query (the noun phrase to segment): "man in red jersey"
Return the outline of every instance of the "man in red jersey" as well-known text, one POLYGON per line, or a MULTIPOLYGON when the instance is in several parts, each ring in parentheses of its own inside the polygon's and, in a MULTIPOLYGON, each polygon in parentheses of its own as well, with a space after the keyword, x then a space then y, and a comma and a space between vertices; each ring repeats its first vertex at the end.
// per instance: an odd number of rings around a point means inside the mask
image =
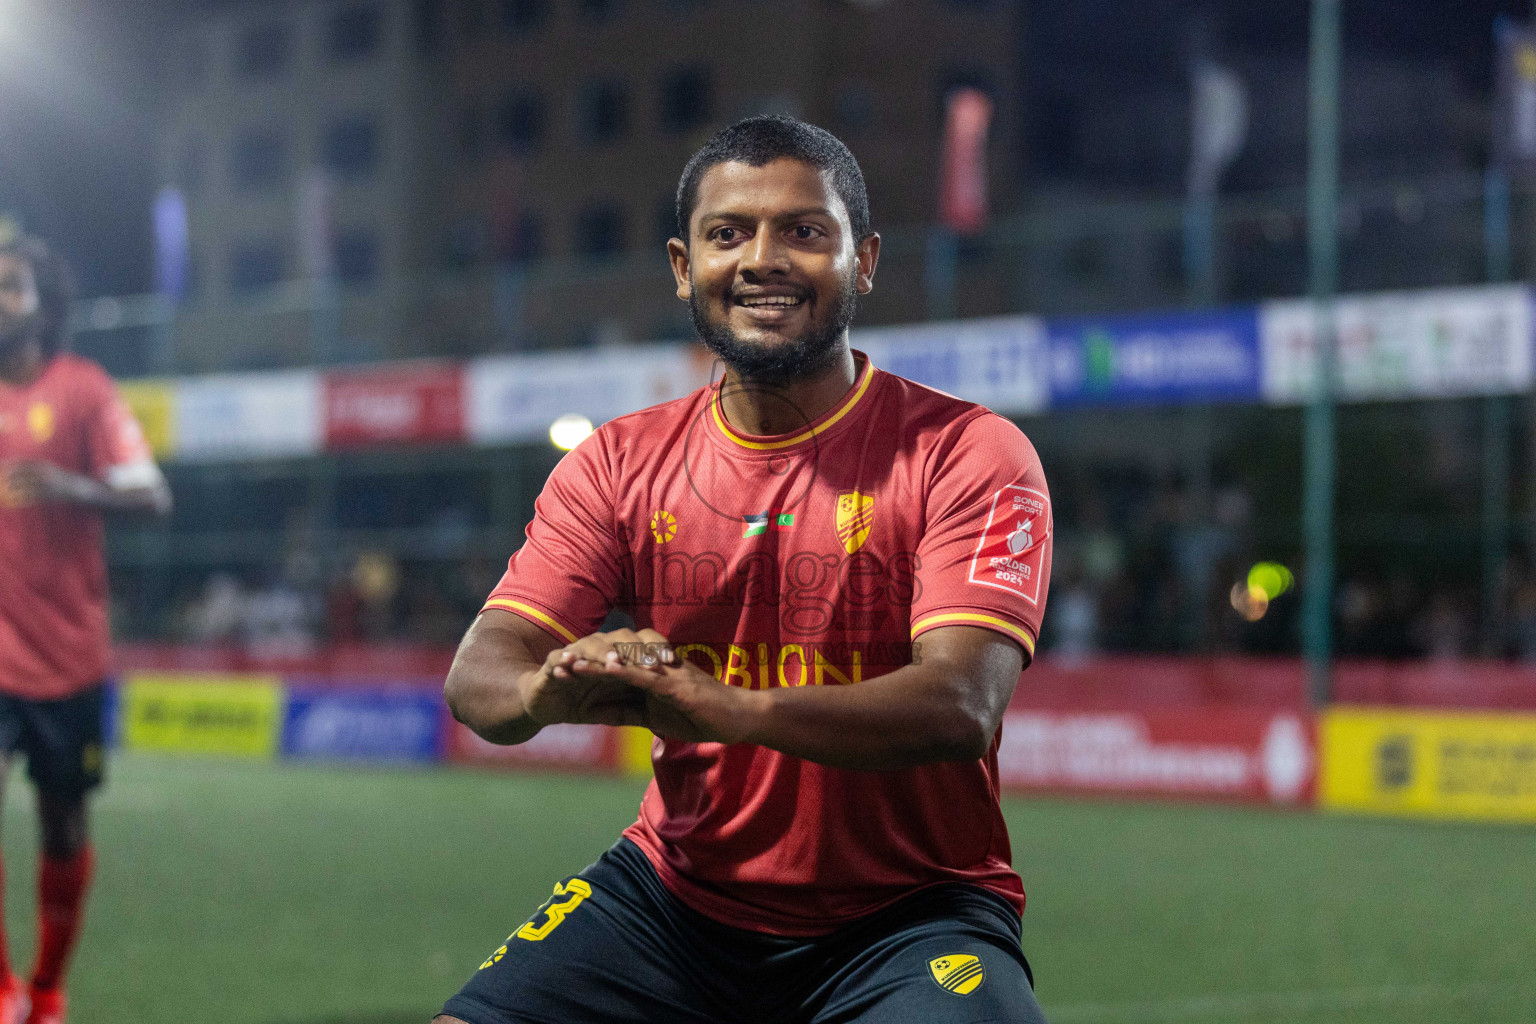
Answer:
POLYGON ((463 642, 445 688, 455 715, 487 740, 519 744, 554 722, 633 724, 652 728, 655 775, 636 822, 596 864, 556 885, 552 899, 508 937, 444 1009, 439 1021, 930 1022, 1042 1021, 1019 944, 1024 895, 999 807, 996 754, 1001 716, 1035 647, 1050 571, 1051 505, 1037 454, 1016 426, 985 409, 883 372, 848 346, 857 295, 871 291, 879 251, 857 162, 830 133, 788 118, 752 118, 717 133, 686 166, 677 195, 679 235, 668 244, 679 296, 689 302, 699 334, 727 367, 721 385, 607 423, 560 462, 541 495, 526 540, 463 642), (613 607, 629 612, 637 629, 594 632, 613 607))
POLYGON ((67 270, 39 239, 14 234, 0 239, 0 757, 22 752, 37 790, 42 849, 39 880, 39 931, 36 966, 27 987, 11 971, 0 930, 0 1023, 62 1024, 65 1015, 64 970, 77 933, 94 862, 87 828, 86 795, 101 782, 103 681, 108 661, 108 599, 102 547, 102 512, 162 515, 170 510, 169 492, 138 425, 105 372, 93 362, 63 352, 70 291, 67 270))

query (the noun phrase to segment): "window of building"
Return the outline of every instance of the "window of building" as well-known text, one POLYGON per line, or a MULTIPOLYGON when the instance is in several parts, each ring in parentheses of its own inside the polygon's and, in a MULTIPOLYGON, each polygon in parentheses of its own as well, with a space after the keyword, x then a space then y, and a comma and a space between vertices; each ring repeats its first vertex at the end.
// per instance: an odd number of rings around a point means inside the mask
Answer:
POLYGON ((454 140, 459 157, 466 162, 474 162, 484 157, 487 143, 484 110, 478 103, 471 102, 463 105, 456 111, 453 124, 454 140))
POLYGON ((837 86, 834 97, 834 110, 841 133, 852 136, 860 135, 869 129, 873 120, 875 103, 873 92, 863 81, 846 81, 837 86))
POLYGON ((478 216, 467 216, 454 221, 448 227, 445 239, 444 256, 447 266, 456 269, 466 269, 475 265, 486 256, 489 246, 489 231, 485 218, 478 216))
POLYGON ((206 180, 206 152, 201 140, 197 138, 190 138, 183 141, 178 153, 176 162, 175 179, 177 185, 184 195, 191 196, 198 194, 203 188, 206 180))
POLYGON ((383 22, 381 10, 374 4, 359 3, 344 7, 334 12, 328 20, 326 45, 329 58, 336 63, 348 63, 365 59, 377 51, 381 43, 383 22))
POLYGON ((236 69, 243 77, 255 79, 271 78, 281 73, 290 61, 292 49, 292 31, 290 26, 283 22, 265 22, 246 29, 239 37, 236 48, 236 69))
POLYGON ((611 19, 618 13, 622 0, 579 0, 578 7, 581 14, 586 19, 599 22, 611 19))
POLYGON ((655 240, 658 245, 664 247, 671 238, 678 237, 678 232, 675 193, 669 192, 660 198, 655 208, 654 222, 655 240))
POLYGON ((441 51, 444 34, 443 4, 439 0, 415 0, 412 10, 412 20, 417 50, 424 54, 433 54, 441 51))
POLYGON ((542 98, 533 92, 519 92, 508 97, 502 104, 497 113, 497 133, 500 143, 506 148, 517 154, 523 155, 533 152, 541 142, 545 131, 545 111, 542 98))
POLYGON ((521 35, 531 32, 542 26, 547 19, 549 9, 547 0, 499 0, 499 18, 502 29, 509 33, 521 35))
POLYGON ((627 94, 622 83, 616 80, 603 80, 589 83, 582 88, 578 101, 578 119, 583 137, 590 142, 599 143, 611 141, 622 135, 627 127, 628 115, 628 103, 627 94))
POLYGON ((337 279, 343 284, 357 286, 372 284, 377 280, 379 273, 379 249, 376 237, 367 229, 350 229, 341 231, 337 234, 334 245, 334 266, 337 279))
POLYGON ((668 130, 685 131, 699 127, 709 119, 712 105, 709 75, 703 68, 685 68, 670 72, 662 79, 660 87, 660 108, 662 125, 668 130))
POLYGON ((543 223, 540 217, 531 210, 523 210, 503 225, 497 247, 499 259, 518 264, 526 264, 543 258, 545 241, 543 223))
POLYGON ((583 211, 578 215, 576 225, 576 248, 580 255, 596 259, 609 258, 623 252, 625 248, 625 221, 622 209, 615 204, 602 204, 583 211))
POLYGON ((238 292, 249 292, 273 286, 287 278, 287 256, 282 243, 274 239, 264 239, 237 243, 231 251, 229 265, 229 278, 231 290, 238 292))
POLYGON ((379 157, 378 129, 375 119, 370 115, 355 115, 337 121, 325 130, 321 140, 321 153, 324 166, 339 178, 356 178, 366 176, 376 168, 379 157))
POLYGON ((185 39, 176 58, 174 66, 179 77, 182 88, 189 93, 201 92, 207 87, 210 75, 210 57, 208 42, 200 37, 190 37, 185 39))
POLYGON ((463 40, 471 41, 484 37, 488 30, 488 20, 485 0, 458 0, 458 12, 457 23, 458 33, 463 40))
POLYGON ((247 132, 235 140, 231 155, 231 174, 234 185, 241 190, 267 190, 279 186, 287 178, 288 162, 287 147, 283 138, 278 132, 269 130, 247 132))

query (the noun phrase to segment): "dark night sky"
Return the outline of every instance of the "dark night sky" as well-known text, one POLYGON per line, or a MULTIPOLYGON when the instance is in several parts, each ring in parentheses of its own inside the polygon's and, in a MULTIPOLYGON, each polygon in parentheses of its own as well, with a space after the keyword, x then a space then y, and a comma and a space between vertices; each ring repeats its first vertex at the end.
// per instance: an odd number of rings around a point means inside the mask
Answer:
MULTIPOLYGON (((23 20, 15 29, 0 24, 0 209, 19 213, 30 228, 52 238, 76 263, 86 294, 138 291, 149 285, 148 207, 155 187, 152 99, 158 32, 168 23, 210 10, 255 6, 270 0, 9 0, 2 8, 23 20)), ((1193 13, 1204 9, 1223 43, 1237 49, 1304 53, 1309 5, 1303 0, 1231 0, 1203 5, 1175 0, 1033 0, 1029 5, 1024 52, 1026 89, 1071 88, 1074 82, 1102 79, 1132 90, 1182 79, 1185 29, 1193 13)), ((1472 90, 1488 90, 1491 25, 1496 14, 1529 17, 1532 3, 1499 0, 1346 0, 1345 54, 1372 52, 1452 62, 1472 90)))

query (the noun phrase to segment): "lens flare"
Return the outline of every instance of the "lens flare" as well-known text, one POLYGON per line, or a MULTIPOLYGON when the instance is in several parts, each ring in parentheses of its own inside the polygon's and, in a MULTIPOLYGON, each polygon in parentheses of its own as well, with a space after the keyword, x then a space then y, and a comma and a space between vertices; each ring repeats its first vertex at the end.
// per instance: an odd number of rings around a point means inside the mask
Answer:
POLYGON ((1294 582, 1294 576, 1288 568, 1281 564, 1273 562, 1259 562, 1251 568, 1247 577, 1247 586, 1262 592, 1267 601, 1272 601, 1291 589, 1294 582))
POLYGON ((569 451, 574 448, 593 432, 594 428, 591 420, 580 414, 570 413, 559 417, 550 425, 549 434, 551 442, 560 449, 569 451))

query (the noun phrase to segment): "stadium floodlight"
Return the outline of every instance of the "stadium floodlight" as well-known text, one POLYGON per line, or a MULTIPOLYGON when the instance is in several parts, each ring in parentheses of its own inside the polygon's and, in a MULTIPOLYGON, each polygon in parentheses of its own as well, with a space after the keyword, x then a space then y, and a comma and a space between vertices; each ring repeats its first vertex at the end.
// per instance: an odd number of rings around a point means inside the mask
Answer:
POLYGON ((560 449, 570 451, 594 431, 594 427, 590 419, 580 414, 568 413, 557 418, 550 426, 549 435, 551 442, 560 449))

